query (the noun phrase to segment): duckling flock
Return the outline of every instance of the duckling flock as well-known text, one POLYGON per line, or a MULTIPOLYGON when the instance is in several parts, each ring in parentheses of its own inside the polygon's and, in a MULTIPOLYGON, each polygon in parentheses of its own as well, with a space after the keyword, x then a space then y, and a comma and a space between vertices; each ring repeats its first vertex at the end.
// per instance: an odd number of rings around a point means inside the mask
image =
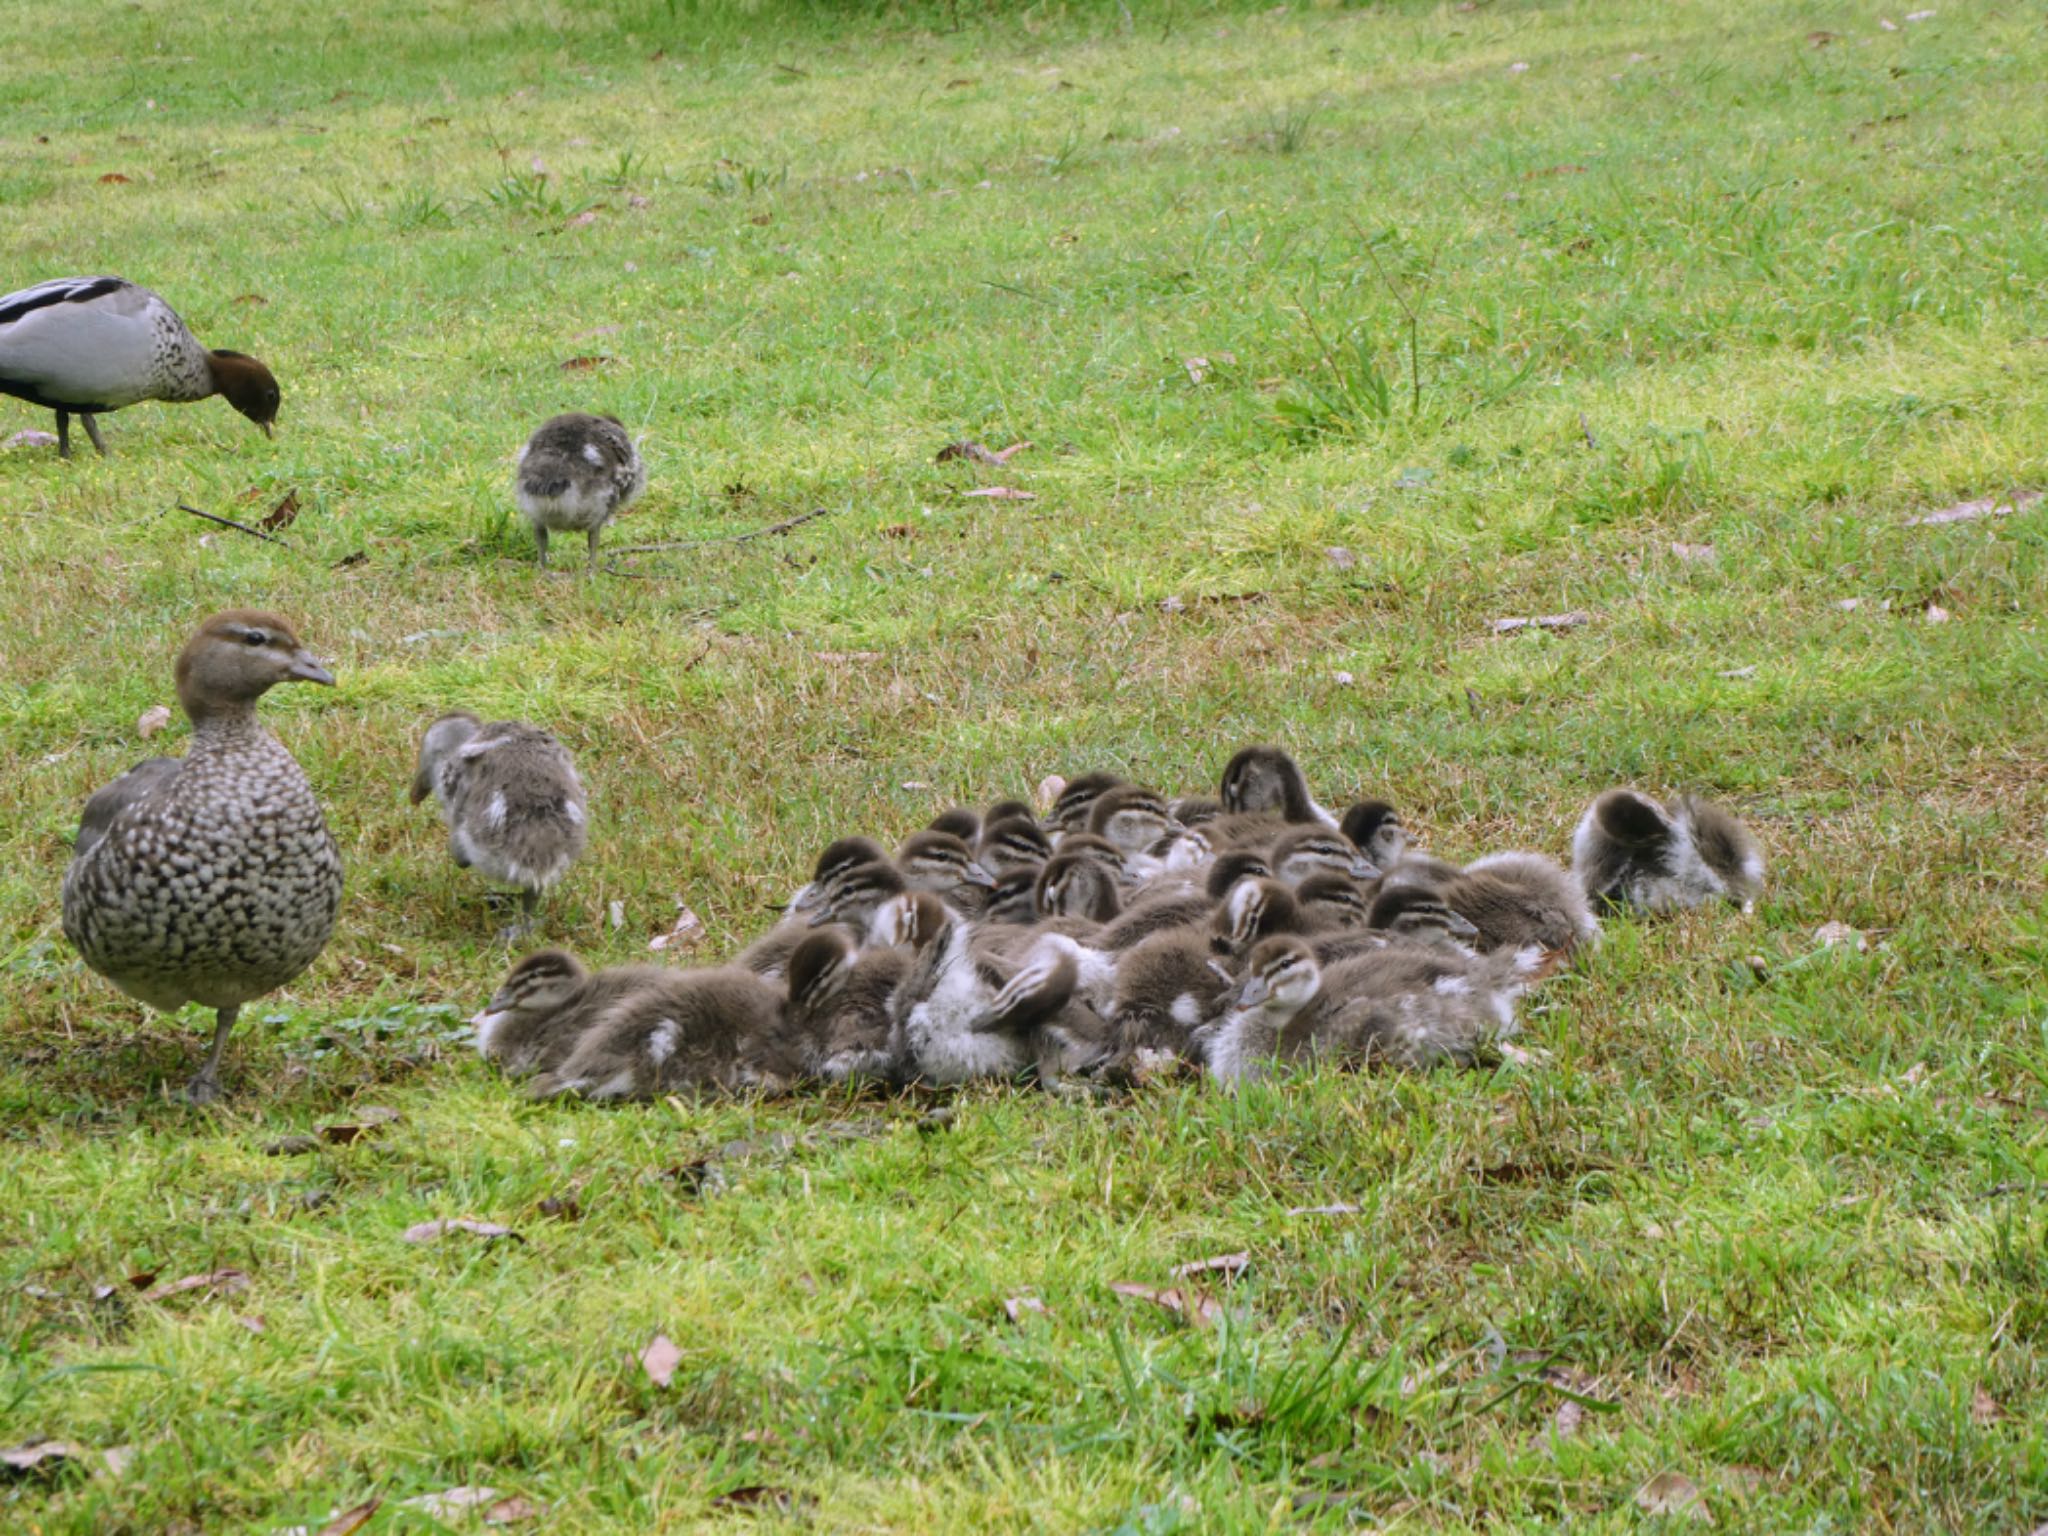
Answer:
MULTIPOLYGON (((1460 866, 1422 852, 1391 805, 1365 800, 1336 815, 1315 801, 1296 762, 1274 746, 1248 746, 1226 765, 1216 794, 1174 798, 1102 771, 1051 784, 1044 814, 1019 800, 947 811, 892 852, 862 835, 832 842, 772 927, 726 964, 688 969, 643 964, 594 972, 554 948, 520 959, 474 1022, 479 1050, 542 1095, 625 1100, 681 1092, 767 1092, 852 1080, 943 1085, 1032 1075, 1048 1089, 1139 1081, 1167 1069, 1199 1070, 1232 1085, 1289 1062, 1418 1068, 1471 1061, 1515 1034, 1518 1000, 1539 980, 1599 940, 1597 908, 1663 909, 1755 900, 1765 873, 1757 840, 1726 810, 1687 796, 1666 803, 1623 787, 1596 798, 1577 825, 1569 870, 1537 852, 1499 852, 1460 866)), ((219 1064, 241 1006, 301 975, 330 940, 342 893, 342 862, 306 775, 256 717, 257 700, 277 683, 335 681, 278 615, 240 609, 209 617, 180 652, 174 678, 194 735, 186 757, 145 760, 88 800, 63 889, 63 929, 90 966, 133 997, 167 1012, 195 1002, 216 1010, 216 1035, 188 1097, 217 1097, 219 1064)), ((454 862, 520 891, 522 916, 502 937, 527 937, 543 896, 585 849, 589 804, 569 751, 541 728, 454 711, 424 730, 410 798, 438 802, 454 862)))

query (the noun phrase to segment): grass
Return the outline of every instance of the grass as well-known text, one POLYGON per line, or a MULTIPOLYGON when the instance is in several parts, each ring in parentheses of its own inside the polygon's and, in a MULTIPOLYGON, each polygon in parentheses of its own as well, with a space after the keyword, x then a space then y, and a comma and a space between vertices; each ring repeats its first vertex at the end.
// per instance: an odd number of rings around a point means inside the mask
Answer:
MULTIPOLYGON (((206 340, 270 360, 286 392, 274 443, 215 403, 110 416, 110 460, 5 451, 0 654, 0 1445, 45 1433, 132 1460, 0 1482, 0 1520, 24 1532, 273 1530, 384 1495, 376 1531, 442 1528, 406 1498, 481 1483, 547 1507, 553 1531, 791 1528, 925 1530, 1634 1529, 1636 1489, 1666 1470, 1692 1478, 1726 1530, 2019 1530, 2048 1517, 2048 918, 2047 511, 1924 528, 1916 512, 2048 479, 2048 252, 2037 227, 2048 130, 2039 11, 1987 2, 1890 29, 1841 4, 908 8, 472 5, 70 7, 20 0, 0 20, 10 282, 113 269, 162 289, 206 340), (1292 1081, 1233 1099, 1186 1085, 1092 1107, 975 1090, 939 1125, 921 1100, 844 1099, 598 1111, 527 1104, 473 1060, 459 1027, 504 965, 481 894, 403 797, 417 730, 450 704, 547 721, 578 751, 596 804, 591 852, 551 907, 551 934, 597 961, 632 959, 687 901, 720 953, 756 931, 820 844, 1104 763, 1173 787, 1207 784, 1245 740, 1286 742, 1328 798, 1384 792, 1447 854, 1564 844, 1584 800, 1617 780, 1719 795, 1754 820, 1775 868, 1760 911, 1615 925, 1597 958, 1543 990, 1528 1020, 1543 1070, 1292 1081), (201 1020, 150 1017, 75 963, 56 906, 78 804, 143 752, 135 728, 197 615, 259 601, 293 617, 343 680, 265 706, 325 797, 350 873, 335 943, 235 1044, 221 1113, 166 1101, 200 1049, 201 1020), (611 545, 718 537, 827 507, 789 537, 632 557, 598 580, 538 574, 507 494, 510 453, 545 414, 612 409, 643 437, 654 487, 611 545), (1213 1329, 1110 1292, 1237 1249, 1252 1257, 1213 1329), (262 1150, 370 1103, 403 1117, 370 1137, 295 1157, 262 1150), (292 489, 302 508, 281 549, 167 510, 258 516, 292 489), (147 1302, 125 1277, 227 1268, 250 1288, 147 1302), (524 1241, 404 1243, 408 1224, 446 1215, 503 1221, 524 1241), (932 459, 958 437, 1035 444, 1000 471, 932 459), (665 1390, 630 1359, 658 1331, 683 1352, 665 1390), (1493 618, 1574 610, 1586 626, 1494 637, 1493 618), (1816 942, 1829 920, 1865 931, 1868 951, 1816 942)), ((0 401, 0 433, 50 422, 0 401)))

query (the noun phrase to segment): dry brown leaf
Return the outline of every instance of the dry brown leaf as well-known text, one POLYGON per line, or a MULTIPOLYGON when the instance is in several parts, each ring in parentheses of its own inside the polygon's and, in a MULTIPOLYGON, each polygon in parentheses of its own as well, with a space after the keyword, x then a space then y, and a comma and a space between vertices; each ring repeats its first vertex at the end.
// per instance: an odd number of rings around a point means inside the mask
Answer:
POLYGON ((648 946, 651 951, 662 951, 673 947, 685 951, 695 948, 705 937, 706 931, 703 921, 690 907, 678 900, 678 915, 669 931, 650 940, 648 946))
POLYGON ((1054 773, 1041 778, 1034 791, 1034 799, 1041 811, 1049 810, 1067 785, 1067 780, 1061 775, 1054 773))
POLYGON ((349 1145, 382 1126, 395 1122, 401 1118, 399 1111, 385 1106, 368 1105, 358 1108, 355 1121, 323 1125, 319 1127, 319 1134, 326 1142, 339 1145, 349 1145))
POLYGON ((1011 1323, 1020 1325, 1026 1315, 1034 1314, 1044 1316, 1049 1314, 1043 1302, 1033 1296, 1015 1296, 1004 1299, 1003 1309, 1011 1323))
POLYGON ((235 1322, 253 1334, 264 1335, 267 1331, 267 1321, 261 1314, 244 1314, 234 1317, 235 1322))
POLYGON ((607 365, 614 360, 608 355, 597 354, 572 357, 559 364, 561 371, 571 372, 590 371, 607 365))
POLYGON ((299 514, 300 506, 296 488, 288 490, 258 524, 263 531, 273 532, 291 526, 299 514))
POLYGON ((98 179, 101 184, 130 184, 131 178, 124 174, 116 172, 110 172, 100 176, 98 179))
POLYGON ((1825 48, 1839 39, 1840 35, 1827 30, 1812 30, 1807 35, 1807 40, 1811 46, 1817 49, 1825 48))
POLYGON ((1566 630, 1587 625, 1591 620, 1591 615, 1581 609, 1559 614, 1528 617, 1507 617, 1493 621, 1491 627, 1494 634, 1507 634, 1530 628, 1545 630, 1566 630))
POLYGON ((1690 1479, 1675 1471, 1665 1471, 1651 1478, 1636 1491, 1634 1501, 1643 1512, 1652 1516, 1679 1515, 1711 1525, 1715 1522, 1698 1486, 1690 1479))
POLYGON ((1717 547, 1710 543, 1691 543, 1673 542, 1670 546, 1671 553, 1680 560, 1687 563, 1714 563, 1717 559, 1717 547))
POLYGON ((26 429, 10 436, 3 445, 8 448, 56 446, 59 440, 54 434, 36 429, 26 429))
POLYGON ((48 1437, 34 1437, 19 1445, 0 1449, 0 1468, 14 1476, 29 1475, 43 1477, 53 1476, 63 1470, 67 1463, 82 1463, 89 1454, 85 1449, 73 1443, 48 1437))
POLYGON ((408 1227, 402 1235, 405 1242, 418 1244, 436 1241, 451 1232, 463 1231, 491 1240, 509 1237, 519 1241, 519 1235, 510 1228, 499 1224, 470 1218, 453 1218, 428 1221, 408 1227))
POLYGON ((1980 1384, 1974 1388, 1970 1410, 1970 1416, 1973 1422, 1981 1427, 1988 1427, 2006 1416, 2004 1409, 1980 1384))
POLYGON ((656 1334, 639 1355, 638 1362, 647 1375, 657 1386, 665 1388, 671 1384, 675 1372, 683 1357, 679 1348, 664 1334, 656 1334))
POLYGON ((1036 493, 1008 486, 992 486, 966 490, 959 493, 965 498, 973 498, 1022 501, 1036 499, 1036 493))
POLYGON ((230 303, 242 306, 267 306, 267 299, 259 293, 249 292, 234 297, 230 303))
POLYGON ((1866 952, 1869 947, 1867 938, 1860 932, 1849 925, 1838 920, 1832 920, 1817 928, 1814 933, 1815 940, 1824 948, 1847 946, 1859 953, 1866 952))
POLYGON ((1186 1262, 1169 1271, 1174 1278, 1186 1278, 1200 1274, 1211 1273, 1222 1276, 1226 1282, 1234 1280, 1250 1266, 1250 1255, 1247 1250, 1186 1262))
POLYGON ((277 1156, 301 1155, 319 1150, 322 1144, 320 1138, 310 1135, 294 1135, 277 1139, 264 1145, 262 1149, 266 1155, 277 1156))
POLYGON ((486 1526, 501 1526, 521 1523, 538 1518, 541 1512, 538 1506, 522 1496, 515 1495, 493 1503, 485 1512, 483 1519, 486 1526))
POLYGON ((167 706, 158 704, 143 712, 137 721, 137 732, 140 739, 147 740, 165 729, 171 722, 171 711, 167 706))
POLYGON ((792 1505, 793 1497, 789 1489, 768 1485, 743 1485, 715 1496, 710 1502, 713 1506, 744 1507, 769 1506, 787 1511, 792 1505))
POLYGON ((1192 382, 1198 385, 1203 383, 1211 370, 1211 362, 1207 357, 1196 356, 1184 359, 1184 366, 1192 382))
POLYGON ((878 531, 886 538, 902 540, 914 537, 916 531, 912 525, 900 522, 881 526, 878 531))
POLYGON ((1356 566, 1357 560, 1355 553, 1346 546, 1329 546, 1324 551, 1326 558, 1336 570, 1350 570, 1356 566))
POLYGON ((330 1519, 329 1523, 321 1527, 316 1536, 350 1536, 365 1525, 382 1504, 381 1496, 374 1496, 368 1500, 330 1519))
POLYGON ((489 1505, 499 1498, 499 1490, 490 1487, 462 1485, 438 1492, 420 1495, 401 1501, 399 1508, 417 1509, 437 1518, 457 1516, 466 1511, 489 1505))
POLYGON ((586 228, 598 221, 599 211, 595 209, 589 209, 578 213, 568 219, 563 227, 567 229, 586 228))
POLYGON ((564 1222, 573 1222, 581 1219, 583 1212, 579 1201, 575 1195, 545 1196, 537 1205, 538 1213, 564 1222))
POLYGON ((860 651, 823 651, 813 652, 815 659, 823 662, 842 665, 885 660, 885 652, 862 650, 860 651))
POLYGON ((1161 1289, 1128 1283, 1115 1283, 1111 1288, 1116 1294, 1145 1301, 1172 1313, 1185 1322, 1199 1326, 1208 1326, 1222 1317, 1222 1308, 1214 1299, 1196 1287, 1172 1288, 1161 1289))
POLYGON ((139 1297, 142 1302, 160 1302, 171 1297, 196 1291, 205 1291, 209 1297, 243 1292, 250 1288, 251 1280, 245 1272, 234 1268, 223 1268, 207 1274, 188 1276, 156 1287, 139 1297))

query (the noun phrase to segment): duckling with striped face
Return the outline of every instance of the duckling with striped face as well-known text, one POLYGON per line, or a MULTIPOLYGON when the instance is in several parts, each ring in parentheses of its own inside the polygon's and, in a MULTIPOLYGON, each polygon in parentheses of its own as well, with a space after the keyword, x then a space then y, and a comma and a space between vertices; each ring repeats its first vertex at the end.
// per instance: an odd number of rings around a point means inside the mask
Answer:
POLYGON ((995 879, 976 859, 966 842, 951 833, 927 830, 910 836, 898 850, 895 863, 908 889, 933 893, 964 912, 979 912, 995 879))
POLYGON ((1664 804, 1631 789, 1616 788, 1597 798, 1580 821, 1573 840, 1573 872, 1591 901, 1652 911, 1694 907, 1723 899, 1750 911, 1763 887, 1765 869, 1761 847, 1745 825, 1721 807, 1686 794, 1664 804))
POLYGON ((985 823, 976 850, 976 861, 996 877, 1014 869, 1041 864, 1053 855, 1052 843, 1035 820, 1027 816, 1008 816, 985 823))
POLYGON ((1142 854, 1166 837, 1181 830, 1168 814, 1165 799, 1155 792, 1136 785, 1124 784, 1103 792, 1095 801, 1090 812, 1087 829, 1090 833, 1107 841, 1128 861, 1132 856, 1142 854))
POLYGON ((1326 874, 1360 880, 1376 879, 1382 871, 1369 861, 1340 833, 1318 825, 1295 827, 1274 840, 1269 857, 1276 877, 1291 886, 1298 886, 1311 875, 1326 874))
POLYGON ((1036 906, 1036 888, 1044 866, 1033 864, 1012 868, 998 875, 980 915, 983 924, 1028 925, 1037 921, 1041 915, 1036 906))
POLYGON ((1308 945, 1295 936, 1276 936, 1261 942, 1248 956, 1243 977, 1229 998, 1221 1018, 1199 1040, 1210 1076, 1232 1087, 1263 1077, 1279 1054, 1281 1034, 1321 994, 1322 973, 1308 945))
POLYGON ((1405 827, 1392 806, 1383 801, 1364 801, 1353 805, 1345 813, 1341 823, 1341 832, 1369 862, 1382 871, 1390 869, 1400 860, 1410 845, 1405 827))
POLYGON ((1091 772, 1068 781, 1056 797, 1045 818, 1045 824, 1052 833, 1061 836, 1086 831, 1095 802, 1104 793, 1126 782, 1120 775, 1107 772, 1091 772))
POLYGON ((826 1082, 841 1083, 858 1077, 888 1083, 898 1076, 890 998, 910 967, 911 955, 900 947, 859 948, 856 936, 844 927, 832 926, 812 932, 793 952, 788 965, 789 1017, 793 1034, 805 1044, 808 1073, 826 1082))

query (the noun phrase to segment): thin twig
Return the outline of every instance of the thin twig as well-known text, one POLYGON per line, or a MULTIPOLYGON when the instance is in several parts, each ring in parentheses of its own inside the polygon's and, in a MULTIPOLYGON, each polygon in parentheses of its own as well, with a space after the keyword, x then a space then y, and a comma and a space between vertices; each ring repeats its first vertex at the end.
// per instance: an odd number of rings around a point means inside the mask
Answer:
POLYGON ((241 532, 254 538, 279 545, 288 549, 293 547, 285 540, 234 520, 179 503, 176 509, 188 514, 241 532))
POLYGON ((741 543, 768 536, 785 533, 814 520, 830 515, 831 508, 817 508, 771 525, 732 535, 677 541, 666 541, 621 547, 608 553, 619 555, 689 549, 716 545, 741 543))
POLYGON ((1589 424, 1585 412, 1580 412, 1578 417, 1584 439, 1589 450, 1597 451, 1597 445, 1594 434, 1589 424))

